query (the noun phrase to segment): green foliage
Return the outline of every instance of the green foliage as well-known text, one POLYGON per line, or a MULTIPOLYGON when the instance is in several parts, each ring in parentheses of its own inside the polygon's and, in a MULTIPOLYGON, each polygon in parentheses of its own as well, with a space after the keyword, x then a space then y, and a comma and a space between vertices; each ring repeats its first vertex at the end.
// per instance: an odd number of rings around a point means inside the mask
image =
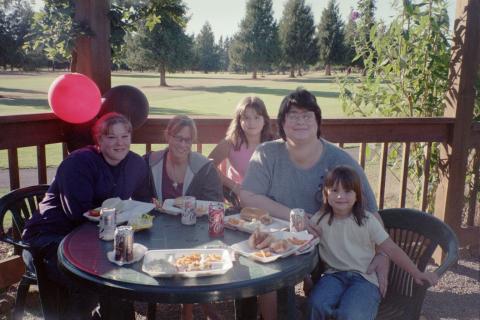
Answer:
POLYGON ((200 32, 196 38, 194 48, 196 60, 196 69, 201 70, 206 73, 219 69, 219 54, 218 49, 215 43, 214 35, 210 25, 207 21, 202 28, 200 32))
POLYGON ((164 15, 160 21, 151 30, 148 25, 148 19, 145 19, 140 25, 137 32, 131 35, 128 39, 126 51, 126 56, 127 64, 138 70, 148 70, 156 67, 160 73, 161 83, 162 87, 166 85, 165 78, 166 71, 171 71, 184 70, 189 64, 191 60, 193 43, 191 38, 186 34, 183 26, 186 25, 187 18, 185 16, 186 12, 184 10, 183 15, 183 21, 178 24, 178 17, 173 18, 171 15, 164 15))
MULTIPOLYGON (((444 97, 448 84, 448 71, 450 60, 450 49, 447 36, 448 32, 448 16, 446 10, 447 0, 430 0, 428 1, 403 1, 402 10, 387 28, 383 24, 377 23, 369 30, 370 42, 357 43, 357 57, 362 59, 365 66, 366 76, 360 79, 359 85, 353 78, 346 78, 341 84, 341 91, 342 107, 347 114, 366 116, 409 117, 430 117, 443 115, 445 106, 444 97)), ((411 152, 410 175, 420 179, 423 174, 424 154, 424 145, 419 145, 413 147, 411 152)), ((429 188, 429 199, 431 205, 438 182, 438 172, 431 172, 429 188)), ((431 163, 434 168, 439 162, 439 152, 435 145, 432 149, 431 163)), ((417 197, 421 191, 417 189, 417 197)))
POLYGON ((92 35, 91 31, 86 25, 74 23, 73 19, 75 11, 75 7, 74 0, 45 0, 42 12, 35 14, 32 32, 29 36, 29 41, 24 47, 27 52, 41 50, 52 63, 52 68, 55 69, 55 62, 65 62, 70 60, 74 46, 74 41, 77 35, 92 35))
POLYGON ((24 69, 28 69, 29 62, 31 61, 31 57, 24 52, 22 48, 26 40, 26 36, 30 31, 33 18, 33 11, 28 1, 22 0, 18 0, 14 1, 7 1, 0 5, 1 8, 0 13, 0 64, 6 69, 8 64, 12 68, 16 67, 24 69))
POLYGON ((234 64, 243 65, 249 70, 252 70, 253 74, 252 77, 255 78, 258 70, 265 70, 269 68, 271 64, 277 61, 279 50, 278 29, 275 21, 273 17, 272 0, 248 0, 245 17, 241 22, 240 30, 235 36, 230 55, 229 55, 234 64))
POLYGON ((335 0, 330 0, 326 8, 323 10, 320 23, 318 27, 318 41, 320 53, 320 61, 326 65, 329 65, 337 63, 342 63, 344 58, 344 24, 340 16, 338 5, 335 0))
POLYGON ((284 63, 290 67, 292 78, 294 75, 294 71, 305 67, 306 65, 315 63, 318 57, 318 52, 315 34, 315 28, 314 19, 311 7, 305 4, 305 0, 289 0, 285 5, 282 17, 279 26, 279 36, 282 49, 282 59, 284 63))

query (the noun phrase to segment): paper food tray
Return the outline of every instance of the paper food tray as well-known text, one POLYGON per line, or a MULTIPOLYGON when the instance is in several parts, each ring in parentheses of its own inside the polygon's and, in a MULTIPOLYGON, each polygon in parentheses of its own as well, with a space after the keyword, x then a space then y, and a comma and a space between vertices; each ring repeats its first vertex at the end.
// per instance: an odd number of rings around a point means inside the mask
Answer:
MULTIPOLYGON (((126 222, 135 217, 150 211, 154 208, 154 204, 150 203, 137 201, 133 200, 122 200, 122 209, 116 212, 116 223, 121 224, 126 222)), ((89 220, 95 222, 100 222, 100 216, 90 216, 90 210, 82 214, 89 220)), ((101 210, 101 207, 94 209, 97 210, 101 210)))
MULTIPOLYGON (((162 211, 168 214, 175 215, 179 215, 182 213, 182 209, 174 206, 175 200, 173 199, 166 199, 163 203, 162 207, 162 211)), ((197 217, 205 215, 208 215, 208 210, 209 206, 212 201, 198 200, 196 200, 196 206, 195 211, 197 215, 197 217)))
POLYGON ((245 256, 253 260, 258 261, 264 263, 268 263, 276 260, 280 258, 286 257, 296 253, 297 251, 310 241, 314 236, 305 231, 301 232, 293 233, 286 231, 279 231, 271 233, 277 240, 284 239, 286 240, 295 238, 302 241, 302 243, 298 245, 293 244, 289 241, 291 247, 286 251, 282 253, 278 254, 271 251, 267 248, 262 250, 269 252, 272 255, 264 257, 260 255, 254 254, 260 252, 261 250, 251 248, 247 240, 236 243, 231 246, 232 249, 240 254, 245 256))
POLYGON ((289 222, 276 218, 272 217, 272 223, 268 225, 263 224, 259 221, 249 222, 244 220, 240 218, 240 214, 234 214, 225 217, 224 219, 226 227, 230 228, 249 233, 253 233, 259 227, 261 231, 268 232, 273 232, 285 230, 289 230, 289 222), (233 223, 238 222, 240 223, 233 223))
POLYGON ((199 277, 225 274, 230 269, 233 267, 232 261, 229 253, 227 249, 169 249, 167 250, 150 250, 145 253, 143 261, 142 271, 143 271, 154 277, 170 277, 174 276, 187 277, 199 277), (213 262, 210 269, 200 270, 180 270, 174 265, 177 259, 197 253, 202 256, 202 262, 210 255, 217 255, 221 257, 221 260, 217 262, 213 262))

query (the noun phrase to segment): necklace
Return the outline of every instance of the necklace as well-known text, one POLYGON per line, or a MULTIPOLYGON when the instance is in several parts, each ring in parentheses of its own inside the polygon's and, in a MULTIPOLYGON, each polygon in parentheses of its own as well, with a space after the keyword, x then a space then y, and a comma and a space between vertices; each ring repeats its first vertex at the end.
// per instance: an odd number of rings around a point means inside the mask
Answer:
POLYGON ((175 165, 173 161, 171 161, 171 164, 173 172, 172 178, 173 182, 172 184, 175 189, 177 189, 179 184, 177 181, 177 177, 175 165))

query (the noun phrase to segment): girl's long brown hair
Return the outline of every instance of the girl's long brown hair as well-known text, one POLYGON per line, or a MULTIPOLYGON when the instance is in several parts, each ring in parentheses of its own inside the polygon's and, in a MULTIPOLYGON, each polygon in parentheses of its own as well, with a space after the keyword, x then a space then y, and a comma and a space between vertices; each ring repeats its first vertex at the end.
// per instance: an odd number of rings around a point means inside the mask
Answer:
POLYGON ((264 125, 261 132, 260 142, 269 141, 273 139, 273 135, 271 129, 270 122, 270 118, 267 112, 264 102, 259 98, 255 96, 250 96, 244 98, 237 104, 234 117, 231 122, 227 131, 226 136, 226 140, 232 143, 234 150, 238 151, 243 143, 245 143, 248 149, 248 141, 244 132, 240 125, 242 115, 245 113, 246 108, 251 108, 259 115, 263 117, 264 121, 264 125))
POLYGON ((323 196, 325 214, 329 214, 328 224, 331 225, 334 216, 333 209, 328 202, 328 190, 337 186, 340 185, 347 191, 353 190, 356 194, 356 201, 352 209, 352 213, 356 222, 360 226, 362 226, 366 218, 364 204, 361 182, 360 177, 352 167, 344 165, 339 165, 327 174, 324 184, 324 190, 323 188, 324 198, 323 196))

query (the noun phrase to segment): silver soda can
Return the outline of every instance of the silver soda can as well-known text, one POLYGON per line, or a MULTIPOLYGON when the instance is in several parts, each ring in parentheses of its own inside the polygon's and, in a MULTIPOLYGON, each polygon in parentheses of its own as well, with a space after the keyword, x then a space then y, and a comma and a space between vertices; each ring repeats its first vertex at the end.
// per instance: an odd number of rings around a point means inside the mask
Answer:
POLYGON ((115 255, 114 256, 116 261, 129 262, 133 260, 133 254, 134 232, 132 226, 120 226, 115 229, 114 246, 114 251, 115 255))
POLYGON ((181 219, 181 223, 185 225, 195 225, 196 223, 196 216, 195 207, 196 201, 195 197, 191 196, 185 196, 182 210, 181 219))
POLYGON ((101 210, 100 219, 99 238, 103 240, 113 240, 116 226, 116 215, 115 208, 102 208, 101 210))
POLYGON ((305 212, 303 209, 299 208, 295 208, 290 210, 290 232, 298 232, 302 231, 306 229, 305 218, 305 212))

